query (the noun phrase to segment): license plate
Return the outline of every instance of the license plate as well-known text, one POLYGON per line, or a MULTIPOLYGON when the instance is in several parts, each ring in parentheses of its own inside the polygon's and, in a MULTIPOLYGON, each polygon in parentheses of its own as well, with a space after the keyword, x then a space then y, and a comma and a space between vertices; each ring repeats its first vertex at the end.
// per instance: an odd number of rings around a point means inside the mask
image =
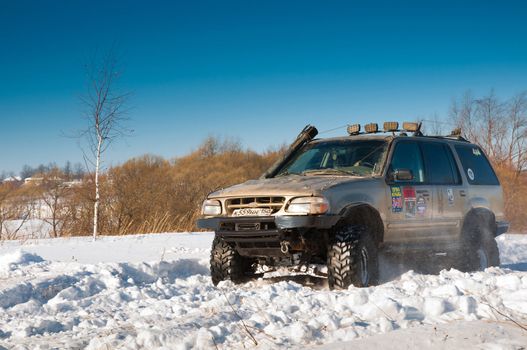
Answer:
POLYGON ((243 208, 239 209, 235 209, 233 212, 232 216, 270 216, 272 213, 272 209, 268 208, 243 208))

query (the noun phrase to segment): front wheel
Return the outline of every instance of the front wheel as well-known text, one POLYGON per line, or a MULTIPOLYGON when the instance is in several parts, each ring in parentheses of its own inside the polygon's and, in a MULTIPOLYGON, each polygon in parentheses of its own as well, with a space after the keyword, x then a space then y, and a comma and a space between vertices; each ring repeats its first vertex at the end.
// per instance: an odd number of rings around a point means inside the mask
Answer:
POLYGON ((377 248, 374 240, 372 236, 364 226, 348 225, 339 228, 335 231, 334 236, 328 248, 327 260, 328 272, 328 281, 330 289, 346 289, 351 285, 358 287, 367 287, 378 283, 379 269, 377 248))
POLYGON ((230 280, 236 283, 240 283, 248 276, 250 272, 254 272, 254 262, 250 259, 240 256, 234 248, 219 237, 215 237, 212 244, 210 263, 211 278, 214 285, 216 285, 221 281, 226 280, 230 280))

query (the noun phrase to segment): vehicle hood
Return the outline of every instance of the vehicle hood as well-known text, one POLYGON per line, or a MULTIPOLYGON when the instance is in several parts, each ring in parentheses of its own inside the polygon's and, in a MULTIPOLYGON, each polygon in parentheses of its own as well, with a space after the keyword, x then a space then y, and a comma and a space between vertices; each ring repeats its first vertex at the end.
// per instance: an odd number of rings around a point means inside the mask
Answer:
POLYGON ((208 198, 235 197, 256 196, 260 195, 267 196, 274 196, 319 195, 325 190, 337 185, 348 182, 363 181, 370 178, 343 176, 306 176, 290 175, 276 178, 250 180, 240 184, 216 191, 210 194, 208 198))

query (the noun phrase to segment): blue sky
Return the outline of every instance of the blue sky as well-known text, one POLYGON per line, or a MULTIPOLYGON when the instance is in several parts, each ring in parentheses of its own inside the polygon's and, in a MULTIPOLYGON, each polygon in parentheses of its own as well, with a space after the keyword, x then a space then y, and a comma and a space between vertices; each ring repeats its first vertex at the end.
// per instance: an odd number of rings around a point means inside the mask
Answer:
MULTIPOLYGON (((305 124, 310 123, 323 130, 358 121, 409 120, 437 115, 446 118, 451 100, 470 89, 476 94, 486 94, 493 88, 499 96, 506 97, 527 89, 527 5, 520 1, 378 1, 374 2, 334 1, 62 1, 0 1, 0 171, 19 171, 24 164, 36 165, 53 161, 61 165, 67 160, 82 161, 82 153, 73 139, 62 136, 84 127, 79 98, 85 91, 85 72, 83 66, 96 51, 102 52, 115 45, 120 53, 123 75, 119 88, 132 93, 129 128, 136 130, 132 136, 115 144, 106 154, 106 165, 117 164, 135 156, 150 153, 170 158, 183 155, 194 149, 209 135, 238 138, 246 145, 258 151, 292 140, 305 124)), ((325 135, 344 134, 342 129, 325 135)))

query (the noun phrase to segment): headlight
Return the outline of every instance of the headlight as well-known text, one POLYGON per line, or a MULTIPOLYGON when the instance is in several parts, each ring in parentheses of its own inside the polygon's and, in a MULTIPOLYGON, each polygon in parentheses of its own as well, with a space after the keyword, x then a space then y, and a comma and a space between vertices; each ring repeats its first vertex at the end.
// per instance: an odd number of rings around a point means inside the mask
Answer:
POLYGON ((222 211, 220 202, 221 201, 208 199, 203 202, 202 209, 202 214, 206 216, 213 216, 220 215, 222 211))
POLYGON ((321 197, 300 197, 294 199, 290 201, 286 211, 290 213, 301 214, 322 214, 326 213, 329 209, 329 202, 325 198, 321 197))

